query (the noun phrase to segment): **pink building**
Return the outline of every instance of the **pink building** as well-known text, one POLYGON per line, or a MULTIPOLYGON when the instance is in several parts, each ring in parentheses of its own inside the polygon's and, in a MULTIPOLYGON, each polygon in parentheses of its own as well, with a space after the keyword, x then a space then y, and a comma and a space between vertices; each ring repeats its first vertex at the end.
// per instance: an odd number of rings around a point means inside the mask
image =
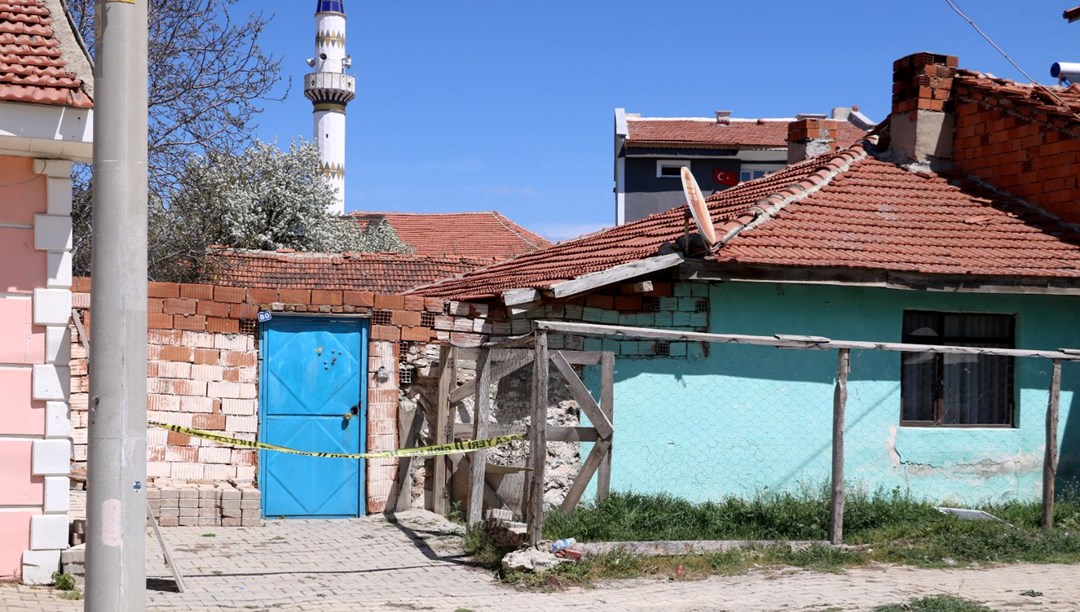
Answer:
POLYGON ((0 410, 0 579, 19 579, 27 583, 47 583, 59 565, 60 551, 68 546, 68 510, 71 445, 68 414, 70 340, 67 332, 71 309, 71 162, 89 162, 92 152, 92 75, 87 55, 72 30, 61 0, 25 0, 6 4, 0 14, 0 262, 0 410))

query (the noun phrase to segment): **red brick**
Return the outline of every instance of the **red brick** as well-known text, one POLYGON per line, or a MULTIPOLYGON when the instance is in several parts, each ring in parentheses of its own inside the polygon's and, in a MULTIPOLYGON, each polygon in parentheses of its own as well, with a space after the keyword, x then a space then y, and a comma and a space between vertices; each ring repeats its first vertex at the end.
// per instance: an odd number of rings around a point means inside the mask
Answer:
POLYGON ((253 304, 233 304, 230 309, 229 316, 235 319, 256 319, 258 314, 259 308, 253 304))
POLYGON ((214 289, 214 301, 233 303, 240 303, 244 301, 246 292, 246 289, 239 287, 230 287, 216 286, 214 289))
POLYGON ((319 305, 325 305, 338 306, 343 304, 343 292, 340 290, 312 290, 311 295, 311 303, 319 305))
POLYGON ((615 309, 622 312, 636 312, 642 310, 642 300, 640 296, 616 296, 615 298, 614 305, 615 309))
POLYGON ((404 306, 405 310, 412 311, 423 311, 425 307, 425 300, 422 296, 409 295, 403 296, 404 306))
POLYGON ((374 307, 377 309, 400 310, 404 308, 404 298, 400 295, 396 295, 376 294, 374 297, 374 307))
POLYGON ((401 330, 400 335, 400 340, 407 341, 428 342, 433 336, 433 332, 427 328, 421 327, 406 327, 401 330))
POLYGON ((234 367, 250 367, 256 365, 257 361, 257 356, 255 352, 233 351, 222 351, 220 362, 222 365, 234 367))
POLYGON ((176 329, 199 331, 206 331, 206 317, 202 315, 196 315, 182 316, 178 315, 174 317, 174 325, 176 329))
POLYGON ((398 328, 392 326, 378 325, 372 326, 371 337, 373 340, 400 341, 400 333, 398 328))
POLYGON ((194 364, 207 365, 217 365, 220 357, 219 351, 215 349, 198 348, 194 350, 194 364))
POLYGON ((207 318, 206 327, 207 331, 214 333, 239 333, 239 321, 235 319, 230 319, 214 317, 207 318))
POLYGON ((195 313, 215 317, 225 317, 229 316, 230 309, 230 305, 226 303, 212 301, 207 299, 198 301, 195 313))
POLYGON ((270 304, 278 301, 278 289, 256 288, 248 288, 246 296, 246 303, 255 305, 270 304))
POLYGON ((345 304, 370 308, 374 306, 374 294, 369 291, 344 291, 343 298, 345 304))
POLYGON ((444 312, 444 302, 442 298, 424 298, 424 310, 431 312, 440 313, 444 312))
POLYGON ((179 285, 176 283, 148 282, 147 293, 148 297, 159 298, 174 298, 179 297, 179 285))
POLYGON ((147 310, 148 314, 155 313, 163 313, 163 299, 151 298, 147 300, 147 310))
POLYGON ((172 431, 168 431, 167 444, 170 446, 185 446, 189 444, 191 440, 191 436, 172 431))
POLYGON ((183 298, 168 298, 163 301, 163 310, 167 313, 177 315, 190 315, 195 314, 197 304, 196 300, 183 298))
POLYGON ((167 345, 160 347, 159 354, 159 358, 164 361, 185 362, 191 362, 193 359, 193 348, 179 345, 167 345))
POLYGON ((213 299, 214 289, 213 285, 203 284, 180 284, 180 297, 207 300, 213 299))
POLYGON ((209 414, 201 413, 193 415, 192 420, 192 427, 197 429, 214 430, 225 430, 226 419, 225 415, 217 414, 209 414))
POLYGON ((594 295, 586 296, 586 306, 588 307, 609 310, 613 309, 614 305, 613 297, 608 295, 594 295))
POLYGON ((391 320, 393 324, 400 327, 411 326, 420 326, 421 317, 419 312, 398 310, 392 313, 391 320))
POLYGON ((311 291, 306 289, 281 289, 279 292, 279 301, 286 304, 307 305, 311 303, 311 291))
POLYGON ((72 290, 75 292, 89 293, 91 290, 91 277, 77 277, 73 279, 73 286, 72 290))
POLYGON ((173 319, 172 315, 161 313, 149 313, 147 324, 149 329, 173 329, 173 319))

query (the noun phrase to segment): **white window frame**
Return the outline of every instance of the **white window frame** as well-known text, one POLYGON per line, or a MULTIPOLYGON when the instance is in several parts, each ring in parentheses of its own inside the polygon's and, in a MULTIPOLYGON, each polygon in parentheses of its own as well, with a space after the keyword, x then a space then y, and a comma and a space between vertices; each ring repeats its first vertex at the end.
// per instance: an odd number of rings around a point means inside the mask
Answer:
POLYGON ((763 171, 765 177, 785 167, 784 165, 772 164, 766 164, 744 163, 740 165, 739 174, 740 183, 745 182, 742 178, 743 173, 748 172, 752 175, 749 180, 753 180, 753 173, 757 171, 763 171))
POLYGON ((656 171, 657 178, 677 179, 681 178, 681 173, 677 173, 674 175, 666 175, 662 173, 664 168, 679 168, 684 167, 690 170, 691 166, 691 160, 657 160, 656 171))

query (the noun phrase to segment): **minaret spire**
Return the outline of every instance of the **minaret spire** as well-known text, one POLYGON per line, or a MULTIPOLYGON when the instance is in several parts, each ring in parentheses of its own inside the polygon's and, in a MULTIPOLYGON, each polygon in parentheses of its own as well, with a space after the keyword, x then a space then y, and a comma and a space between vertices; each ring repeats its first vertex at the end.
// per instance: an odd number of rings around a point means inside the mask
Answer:
POLYGON ((344 0, 318 0, 315 16, 316 26, 316 56, 306 61, 316 72, 305 75, 304 84, 304 95, 313 102, 314 118, 314 140, 318 146, 323 173, 332 186, 337 189, 337 198, 329 211, 339 215, 344 213, 345 115, 346 105, 355 98, 355 77, 344 72, 352 63, 351 56, 347 55, 345 49, 346 16, 344 10, 344 0))

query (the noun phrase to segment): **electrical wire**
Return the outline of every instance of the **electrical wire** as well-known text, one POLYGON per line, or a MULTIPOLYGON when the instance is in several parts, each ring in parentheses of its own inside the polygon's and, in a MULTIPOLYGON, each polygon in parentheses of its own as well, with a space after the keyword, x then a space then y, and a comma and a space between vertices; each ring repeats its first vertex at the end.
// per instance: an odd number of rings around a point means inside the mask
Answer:
POLYGON ((1055 100, 1058 104, 1071 113, 1074 118, 1080 119, 1080 115, 1076 112, 1052 90, 1038 82, 1033 78, 1005 51, 998 45, 969 17, 955 4, 953 0, 945 0, 949 7, 961 17, 970 24, 972 28, 996 50, 1018 71, 1035 87, 1044 91, 1055 100))

